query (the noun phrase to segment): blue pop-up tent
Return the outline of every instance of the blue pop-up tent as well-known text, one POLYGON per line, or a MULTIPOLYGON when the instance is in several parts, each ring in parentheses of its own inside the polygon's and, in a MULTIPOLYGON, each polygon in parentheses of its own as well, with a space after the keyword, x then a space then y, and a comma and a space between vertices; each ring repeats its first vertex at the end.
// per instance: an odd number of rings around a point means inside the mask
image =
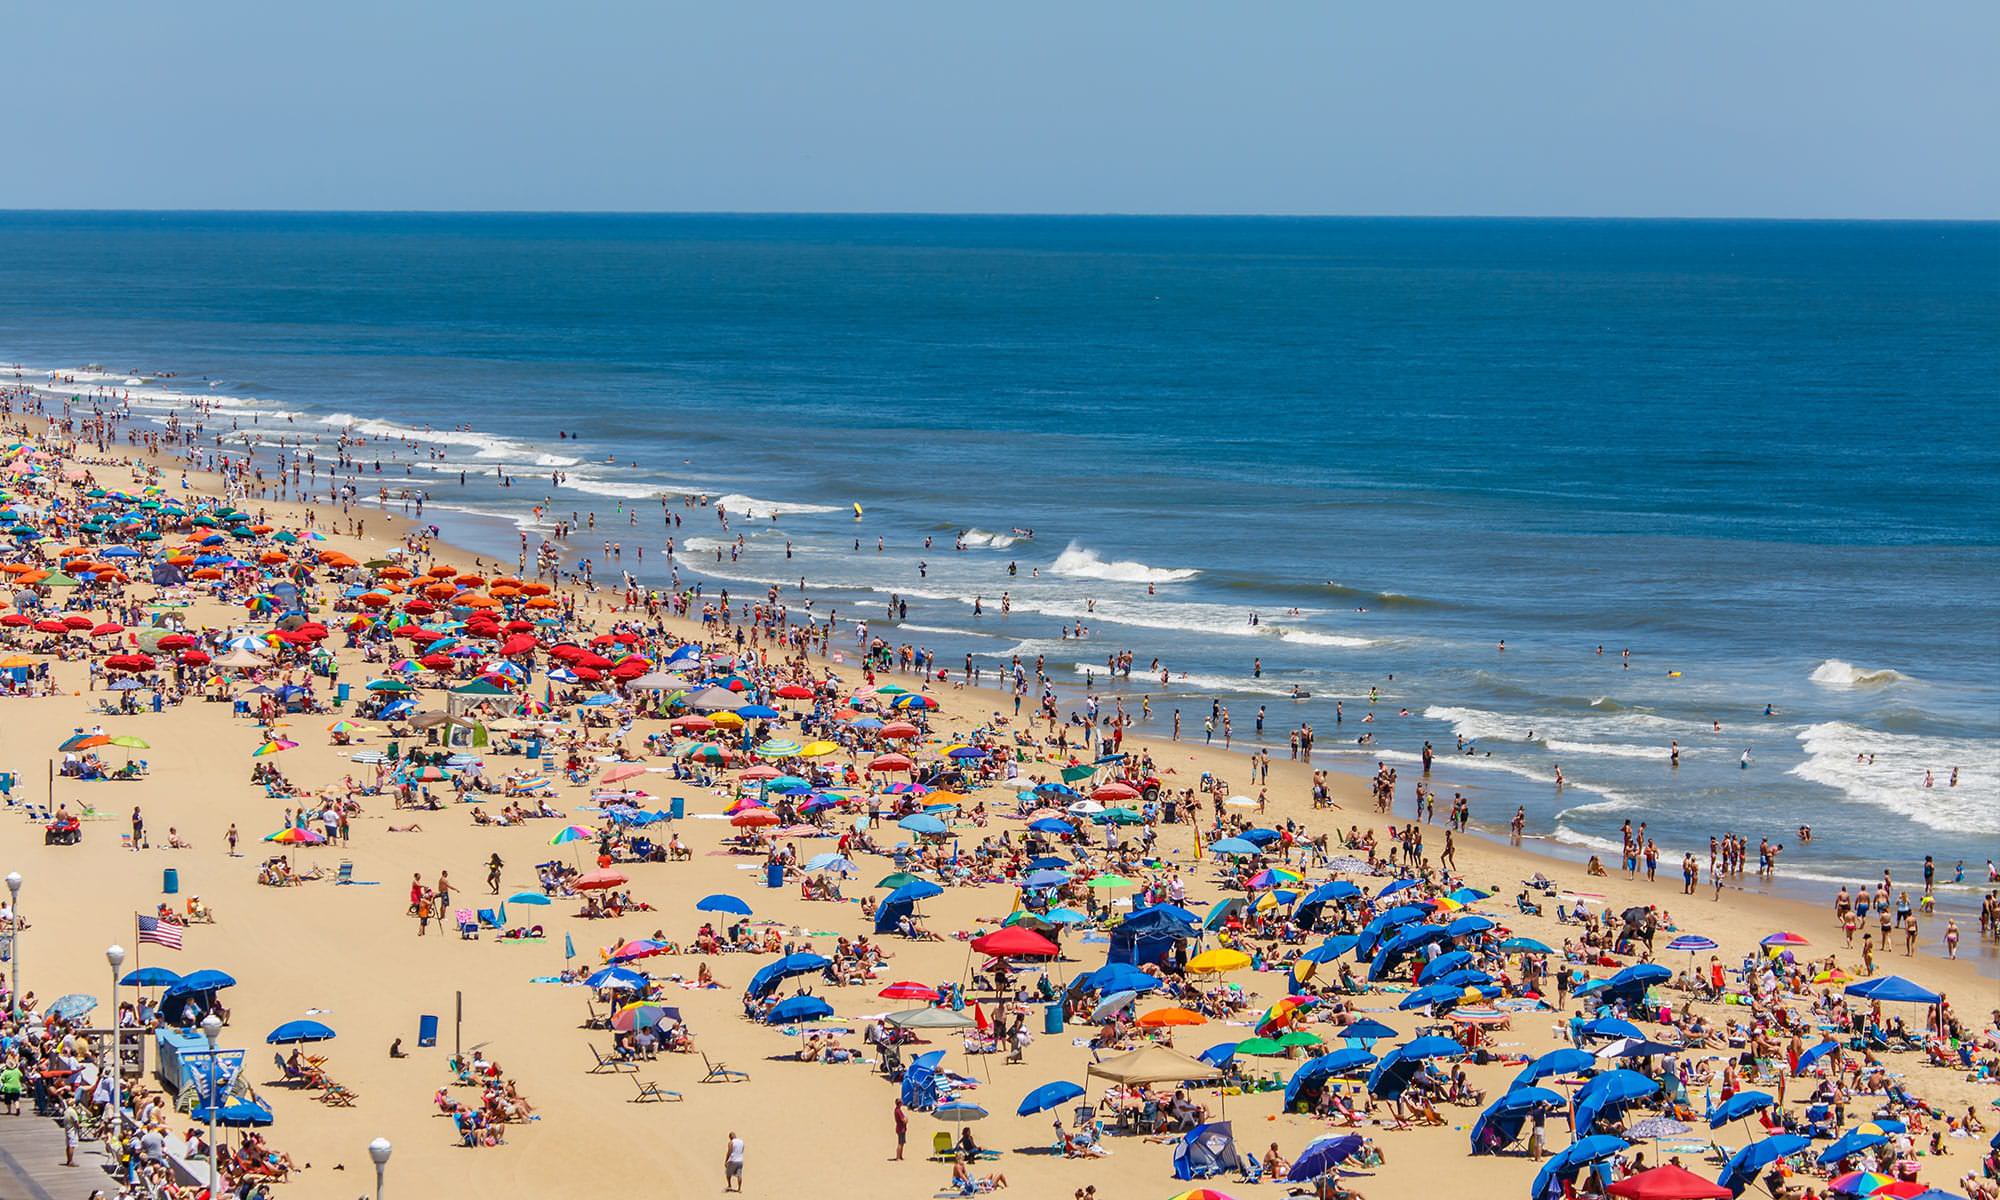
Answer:
POLYGON ((1230 1121, 1217 1121, 1199 1125, 1185 1134, 1175 1148, 1172 1159, 1174 1176, 1182 1180, 1211 1177, 1242 1168, 1242 1160, 1237 1151, 1230 1121))

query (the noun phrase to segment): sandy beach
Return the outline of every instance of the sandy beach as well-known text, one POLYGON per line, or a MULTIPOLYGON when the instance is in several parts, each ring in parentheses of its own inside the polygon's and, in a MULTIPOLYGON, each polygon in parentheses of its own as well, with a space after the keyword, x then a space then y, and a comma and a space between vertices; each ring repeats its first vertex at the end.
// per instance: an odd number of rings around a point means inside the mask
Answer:
MULTIPOLYGON (((1028 1006, 1030 1042, 1015 1062, 1005 1052, 969 1055, 955 1030, 921 1029, 905 1057, 943 1050, 942 1067, 968 1077, 958 1097, 990 1113, 969 1126, 910 1111, 905 1161, 894 1161, 897 1087, 877 1070, 881 1051, 862 1037, 871 1021, 912 1001, 880 997, 897 980, 969 988, 965 1012, 998 1013, 968 936, 993 931, 1018 908, 1007 855, 963 877, 912 862, 912 873, 945 885, 919 912, 940 940, 879 939, 888 956, 868 981, 837 987, 815 974, 802 982, 832 1007, 833 1017, 772 1027, 744 1017, 744 987, 774 956, 674 953, 638 959, 661 1003, 678 1009, 693 1049, 595 1071, 595 1054, 613 1055, 613 1032, 585 1026, 615 1002, 577 984, 546 981, 568 969, 605 966, 607 951, 629 939, 655 937, 685 949, 715 916, 696 908, 712 894, 745 900, 759 937, 826 954, 871 928, 859 900, 899 865, 888 855, 854 852, 841 900, 806 899, 798 875, 766 887, 764 855, 731 852, 741 768, 717 770, 712 787, 670 775, 671 758, 645 748, 674 740, 668 719, 614 691, 607 724, 581 724, 576 705, 599 689, 549 683, 547 648, 625 629, 654 665, 681 645, 706 646, 756 689, 793 675, 769 640, 749 649, 696 621, 564 580, 552 593, 574 604, 561 627, 536 629, 525 681, 504 695, 509 714, 525 699, 564 732, 548 740, 555 761, 574 753, 580 769, 550 774, 547 804, 565 815, 504 825, 474 823, 508 802, 491 793, 453 804, 449 778, 426 785, 445 802, 436 810, 397 810, 390 793, 351 796, 359 802, 347 843, 282 849, 261 841, 308 797, 350 796, 346 782, 374 784, 379 773, 356 754, 425 741, 352 713, 387 667, 348 644, 346 625, 373 612, 347 595, 376 574, 319 562, 329 551, 422 573, 448 563, 483 582, 440 596, 440 619, 463 596, 512 571, 445 544, 409 546, 410 526, 371 508, 319 509, 318 540, 275 541, 278 532, 306 533, 306 509, 238 486, 229 499, 272 529, 234 551, 272 552, 273 572, 299 567, 306 616, 334 631, 320 645, 351 692, 342 708, 328 707, 335 685, 297 664, 231 672, 215 695, 242 696, 255 684, 310 683, 318 710, 277 716, 275 728, 197 694, 127 716, 94 711, 111 693, 92 667, 134 629, 95 638, 61 636, 61 657, 45 652, 55 635, 0 629, 0 653, 49 664, 47 695, 0 695, 0 769, 18 777, 0 827, 0 868, 23 877, 17 935, 21 987, 47 1007, 58 995, 92 995, 110 1011, 109 944, 128 951, 124 968, 224 969, 236 980, 220 1045, 248 1051, 246 1075, 275 1121, 262 1133, 296 1167, 272 1195, 343 1198, 371 1193, 368 1145, 377 1136, 394 1142, 385 1196, 703 1196, 720 1190, 732 1134, 744 1142, 744 1193, 758 1196, 929 1197, 951 1191, 952 1164, 926 1160, 935 1134, 969 1131, 1000 1156, 973 1164, 975 1175, 1004 1174, 1008 1191, 1063 1198, 1093 1187, 1100 1200, 1164 1200, 1197 1184, 1172 1174, 1172 1139, 1108 1132, 1101 1157, 1053 1153, 1052 1120, 1067 1126, 1077 1103, 1108 1116, 1103 1079, 1086 1078, 1098 1025, 1081 1018, 1044 1033, 1042 1003, 1028 1006), (539 940, 435 926, 419 937, 411 880, 453 882, 451 910, 542 890, 537 863, 590 866, 606 816, 591 805, 622 746, 641 807, 684 806, 682 818, 642 831, 656 840, 676 836, 691 852, 682 862, 618 862, 619 889, 651 908, 602 919, 579 915, 584 899, 507 906, 507 926, 541 925, 539 940), (498 1070, 532 1106, 532 1120, 504 1124, 502 1145, 467 1148, 438 1099, 478 1105, 479 1090, 455 1079, 453 1048, 498 1070), (308 1017, 339 1036, 306 1047, 353 1102, 330 1104, 282 1083, 267 1031, 308 1017), (131 781, 55 778, 65 740, 101 725, 107 735, 134 735, 147 746, 96 751, 114 769, 130 757, 146 760, 131 781), (195 898, 215 916, 187 928, 179 950, 135 942, 135 916, 195 898), (75 845, 49 845, 24 806, 93 811, 75 845), (1026 1094, 1058 1080, 1084 1084, 1085 1097, 1032 1116, 1016 1116, 1026 1094), (279 852, 327 877, 295 886, 265 886, 259 865, 279 852), (801 1044, 837 1027, 852 1062, 797 1061, 801 1044), (253 767, 274 765, 295 790, 278 794, 252 782, 253 767), (748 1080, 703 1083, 707 1062, 747 1073, 748 1080), (439 1017, 436 1047, 418 1047, 419 1018, 439 1017), (148 848, 122 841, 142 809, 148 848), (297 745, 259 758, 251 753, 274 735, 297 745), (550 845, 568 825, 592 832, 579 843, 550 845), (640 1102, 644 1084, 678 1094, 660 1103, 640 1102), (346 718, 355 728, 337 745, 328 727, 346 718), (488 862, 502 861, 497 889, 487 888, 488 862), (176 873, 178 892, 162 893, 163 871, 176 873), (232 826, 241 832, 238 854, 224 847, 232 826)), ((1354 995, 1330 987, 1330 966, 1305 983, 1326 991, 1295 1023, 1338 1047, 1337 1008, 1397 1032, 1373 1048, 1378 1055, 1432 1027, 1478 1030, 1479 1051, 1495 1061, 1463 1064, 1482 1103, 1439 1103, 1443 1124, 1392 1129, 1386 1102, 1357 1129, 1382 1151, 1379 1164, 1347 1163, 1341 1185, 1372 1200, 1525 1195, 1538 1172, 1517 1141, 1504 1153, 1472 1155, 1469 1134, 1484 1105, 1506 1093, 1521 1061, 1569 1044, 1576 999, 1536 1006, 1524 993, 1521 955, 1495 950, 1503 937, 1538 939, 1553 967, 1581 932, 1556 909, 1583 899, 1594 919, 1654 905, 1661 925, 1653 959, 1705 977, 1711 953, 1666 953, 1674 937, 1711 939, 1724 968, 1770 960, 1758 943, 1778 930, 1803 939, 1789 954, 1815 971, 1831 962, 1858 979, 1865 974, 1829 902, 1822 906, 1712 885, 1706 854, 1694 895, 1680 894, 1680 853, 1670 846, 1656 879, 1590 875, 1578 866, 1459 832, 1442 867, 1446 813, 1425 824, 1417 871, 1304 866, 1294 894, 1338 877, 1369 894, 1408 874, 1416 896, 1447 896, 1462 886, 1490 894, 1437 915, 1490 917, 1496 927, 1464 940, 1508 1003, 1490 1026, 1397 1010, 1412 983, 1409 963, 1354 995), (1539 916, 1516 906, 1526 879, 1539 916)), ((1379 812, 1365 780, 1327 772, 1332 807, 1314 807, 1313 765, 1273 753, 1266 782, 1253 782, 1251 760, 1201 743, 1124 736, 1122 751, 1152 758, 1162 788, 1195 790, 1195 820, 1152 824, 1151 866, 1137 849, 1141 826, 1117 835, 1133 844, 1115 866, 1132 886, 1098 890, 1122 920, 1142 884, 1177 878, 1187 908, 1202 916, 1230 896, 1268 896, 1271 885, 1225 887, 1217 811, 1234 824, 1334 835, 1330 854, 1345 861, 1369 855, 1340 845, 1350 828, 1392 846, 1390 829, 1407 830, 1416 771, 1402 770, 1389 812, 1379 812), (1267 792, 1266 807, 1220 805, 1221 796, 1267 792)), ((1990 1063, 2000 1054, 1992 977, 1964 957, 1983 938, 1977 923, 1962 923, 1959 961, 1942 957, 1943 917, 1924 920, 1917 954, 1905 955, 1901 934, 1875 951, 1874 975, 1900 975, 1948 998, 1964 1034, 1940 1066, 1923 1049, 1879 1053, 1900 1086, 1935 1109, 1914 1120, 1907 1160, 1916 1178, 1962 1196, 2000 1118, 1990 1063), (1930 1132, 1975 1112, 1985 1132, 1944 1138, 1932 1154, 1930 1132)), ((1011 696, 892 671, 864 680, 845 620, 827 643, 841 661, 814 654, 810 678, 838 678, 827 697, 878 699, 880 683, 936 698, 909 752, 920 767, 969 742, 992 748, 939 843, 947 860, 969 862, 981 840, 1025 836, 1015 795, 1096 752, 1047 745, 1051 727, 1014 716, 1011 696)), ((1815 995, 1840 995, 1840 982, 1738 1004, 1747 981, 1731 977, 1727 1004, 1662 985, 1633 1018, 1703 1019, 1719 1044, 1669 1056, 1695 1079, 1685 1135, 1635 1140, 1647 1166, 1671 1155, 1713 1180, 1724 1169, 1706 1159, 1711 1141, 1741 1148, 1756 1121, 1710 1130, 1702 1117, 1735 1054, 1725 1028, 1785 1009, 1810 1033, 1815 995)), ((92 489, 139 494, 148 484, 194 512, 226 493, 226 482, 121 445, 32 440, 9 460, 35 463, 6 484, 19 506, 41 514, 92 489)), ((284 615, 245 608, 267 588, 236 568, 218 579, 48 594, 45 604, 109 618, 171 594, 187 630, 263 635, 284 615)), ((1230 1122, 1243 1155, 1294 1158, 1316 1137, 1349 1131, 1326 1118, 1282 1111, 1282 1091, 1193 1090, 1209 1117, 1230 1122)), ((1255 1036, 1251 1025, 1292 990, 1285 970, 1235 970, 1201 985, 1240 988, 1240 1008, 1170 1032, 1186 1055, 1255 1036)), ((807 761, 767 754, 788 770, 853 766, 863 783, 813 827, 777 831, 804 861, 833 850, 867 808, 871 742, 807 761)), ((1066 929, 1048 975, 1058 987, 1105 964, 1110 941, 1094 924, 1066 929)), ((1310 937, 1224 936, 1264 960, 1358 931, 1372 911, 1363 907, 1310 937)), ((515 738, 466 749, 490 779, 540 773, 540 761, 497 751, 515 738)), ((0 550, 0 561, 57 568, 69 532, 0 550)), ((1825 1064, 1789 1080, 1779 1110, 1802 1122, 1825 1064)), ((1237 1057, 1251 1078, 1289 1077, 1308 1057, 1237 1057)), ((1888 1109, 1881 1092, 1859 1091, 1843 1106, 1849 1129, 1888 1109)), ((1208 1185, 1236 1197, 1285 1194, 1285 1185, 1241 1183, 1234 1172, 1208 1185)), ((1571 963, 1592 980, 1646 960, 1621 954, 1571 963)), ((439 671, 419 670, 418 710, 443 709, 439 671)), ((1088 870, 1109 870, 1099 827, 1082 823, 1088 870)), ((764 739, 812 740, 794 720, 773 720, 764 739)), ((910 839, 891 814, 874 836, 888 848, 910 839)), ((39 421, 20 424, 0 444, 44 437, 39 421)), ((1892 1005, 1921 1034, 1928 1005, 1892 1005)), ((1570 1144, 1561 1113, 1548 1121, 1552 1150, 1570 1144)), ((1913 868, 1897 865, 1897 891, 1922 892, 1913 868)), ((1791 1182, 1827 1195, 1824 1175, 1796 1174, 1791 1182)), ((196 532, 183 525, 156 545, 177 548, 196 532)), ((1085 777, 1085 792, 1118 774, 1116 764, 1085 777)), ((1031 959, 1015 983, 1029 987, 1044 969, 1031 959)), ((190 1128, 185 1112, 164 1121, 173 1137, 190 1128)), ((1656 1020, 1640 1020, 1650 1037, 1674 1034, 1656 1020)), ((1193 954, 1223 944, 1206 930, 1193 954)))

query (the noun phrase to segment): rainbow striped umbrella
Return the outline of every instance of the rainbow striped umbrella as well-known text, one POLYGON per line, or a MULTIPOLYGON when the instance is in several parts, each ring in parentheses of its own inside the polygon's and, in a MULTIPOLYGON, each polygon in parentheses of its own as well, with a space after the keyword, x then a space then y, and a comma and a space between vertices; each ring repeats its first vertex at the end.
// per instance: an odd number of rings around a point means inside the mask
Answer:
POLYGON ((577 825, 568 825, 552 838, 548 844, 557 845, 595 839, 598 833, 593 829, 577 825))
POLYGON ((297 743, 281 737, 274 737, 261 745, 251 753, 251 757, 260 757, 267 756, 297 747, 297 743))

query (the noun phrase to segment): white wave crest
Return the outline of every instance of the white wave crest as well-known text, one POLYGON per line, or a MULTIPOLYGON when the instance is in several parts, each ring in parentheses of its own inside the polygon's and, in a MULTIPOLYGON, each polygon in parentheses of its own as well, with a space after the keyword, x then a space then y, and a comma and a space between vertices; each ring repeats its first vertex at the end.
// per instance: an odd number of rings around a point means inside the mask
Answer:
MULTIPOLYGON (((1620 751, 1645 749, 1622 740, 1636 734, 1650 734, 1663 738, 1686 738, 1709 732, 1709 728, 1698 723, 1635 712, 1619 712, 1602 716, 1570 717, 1548 714, 1509 714, 1474 708, 1450 706, 1432 706, 1423 711, 1426 718, 1450 723, 1455 733, 1469 741, 1526 742, 1532 732, 1535 741, 1556 749, 1550 738, 1567 743, 1584 743, 1619 748, 1596 751, 1620 757, 1637 757, 1620 751)), ((1665 740, 1652 752, 1664 757, 1667 749, 1665 740)))
POLYGON ((721 497, 714 504, 733 516, 742 516, 762 520, 775 516, 834 512, 838 510, 834 506, 763 500, 745 495, 732 493, 721 497))
POLYGON ((958 535, 958 541, 969 547, 1004 548, 1014 545, 1019 539, 1017 535, 994 533, 973 528, 964 531, 958 535))
POLYGON ((1860 668, 1842 660, 1828 659, 1818 664, 1809 677, 1812 682, 1825 686, 1840 688, 1873 687, 1904 681, 1908 677, 1893 669, 1883 668, 1860 668))
POLYGON ((589 494, 624 499, 642 499, 659 497, 665 490, 660 484, 616 481, 585 475, 572 474, 564 477, 563 487, 589 494))
POLYGON ((1789 770, 1791 775, 1833 788, 1853 800, 1887 809, 1928 827, 1945 832, 1989 835, 2000 823, 2000 744, 1990 739, 1933 737, 1885 733, 1842 722, 1811 725, 1797 735, 1807 758, 1789 770), (1958 787, 1950 787, 1952 769, 1959 769, 1958 787), (1931 772, 1932 787, 1924 787, 1925 772, 1931 772))
POLYGON ((1080 546, 1072 540, 1047 569, 1049 574, 1064 578, 1100 580, 1110 582, 1156 584, 1182 582, 1195 578, 1201 572, 1190 568, 1157 568, 1135 561, 1124 560, 1104 561, 1096 552, 1080 546))
POLYGON ((1378 644, 1377 639, 1291 628, 1272 626, 1272 630, 1280 640, 1306 645, 1346 648, 1364 648, 1378 644))

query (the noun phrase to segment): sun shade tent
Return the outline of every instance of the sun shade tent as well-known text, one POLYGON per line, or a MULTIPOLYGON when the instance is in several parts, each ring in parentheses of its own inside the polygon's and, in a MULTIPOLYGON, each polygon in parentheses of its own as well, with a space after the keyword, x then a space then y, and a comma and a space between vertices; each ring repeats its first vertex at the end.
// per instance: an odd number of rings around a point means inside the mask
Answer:
POLYGON ((1173 1082, 1198 1082, 1219 1079, 1224 1075, 1223 1069, 1166 1047, 1157 1045, 1145 1047, 1087 1066, 1086 1077, 1092 1076, 1127 1085, 1173 1082))
POLYGON ((1177 1179, 1211 1178, 1242 1169, 1244 1164, 1234 1143, 1232 1125, 1225 1120, 1200 1124, 1184 1135, 1176 1146, 1172 1158, 1173 1173, 1177 1179))

